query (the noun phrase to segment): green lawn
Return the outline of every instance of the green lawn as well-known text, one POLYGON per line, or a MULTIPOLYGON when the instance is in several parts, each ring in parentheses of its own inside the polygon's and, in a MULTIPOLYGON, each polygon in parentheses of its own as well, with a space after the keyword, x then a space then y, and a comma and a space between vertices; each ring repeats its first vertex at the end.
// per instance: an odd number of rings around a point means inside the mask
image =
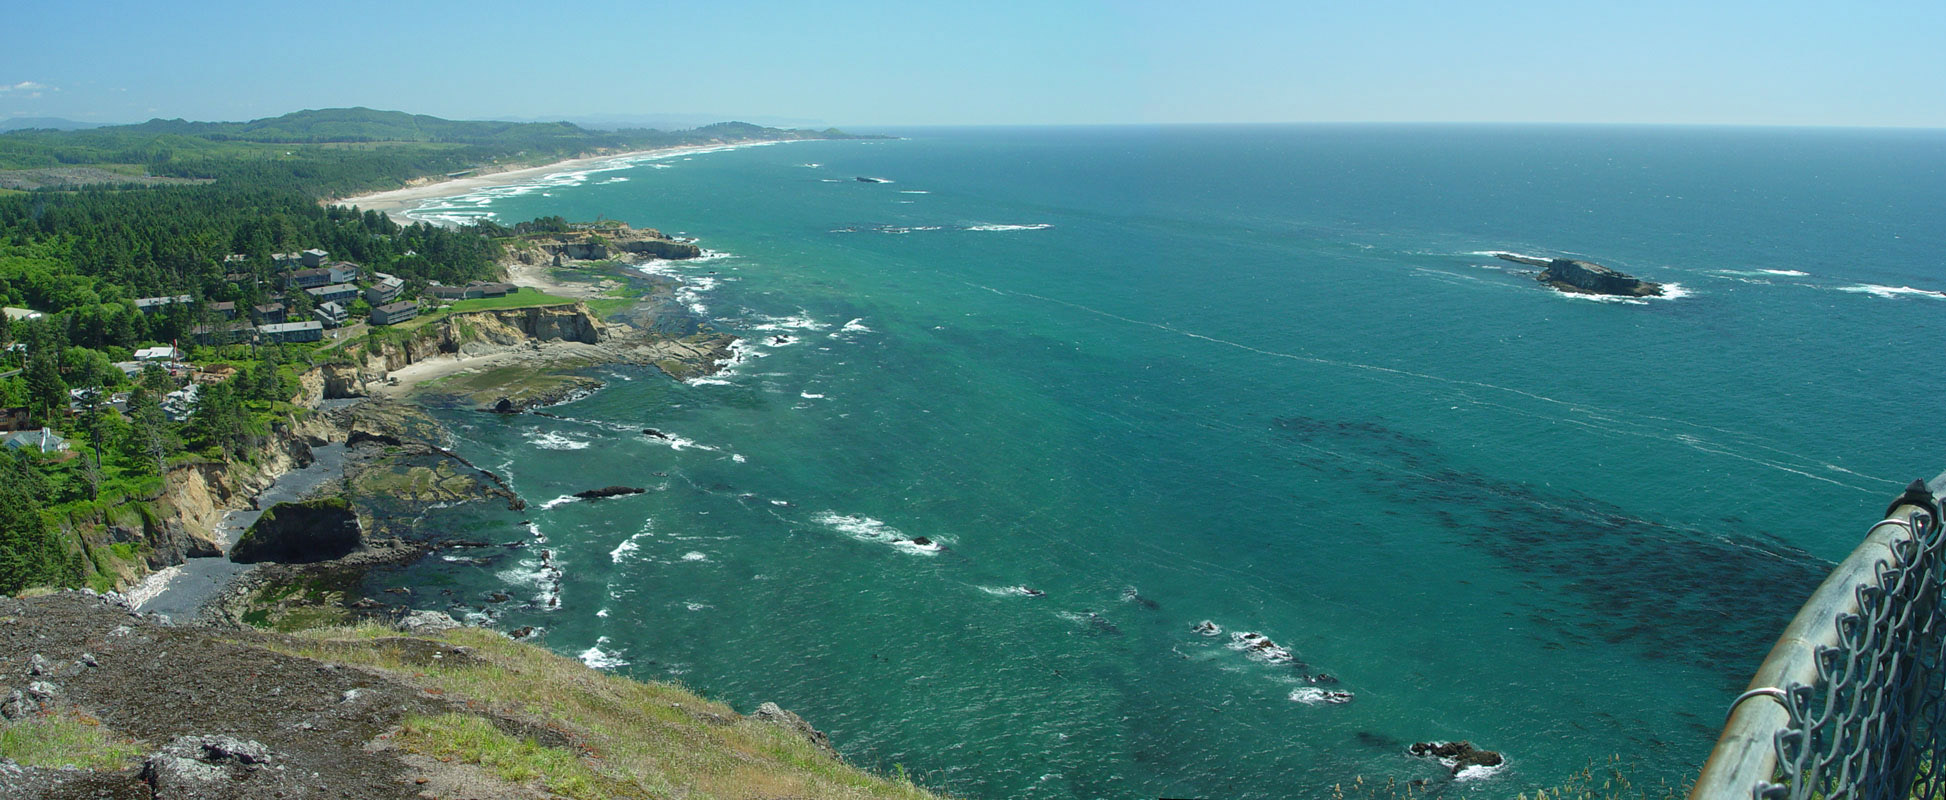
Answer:
POLYGON ((458 301, 453 304, 450 311, 456 313, 495 309, 516 308, 576 303, 575 299, 545 294, 531 289, 523 289, 518 292, 496 298, 483 298, 458 301))
POLYGON ((550 306, 576 303, 576 299, 545 294, 532 289, 524 288, 518 292, 497 298, 486 298, 458 301, 447 307, 388 327, 394 330, 413 330, 444 318, 450 314, 487 310, 550 306))

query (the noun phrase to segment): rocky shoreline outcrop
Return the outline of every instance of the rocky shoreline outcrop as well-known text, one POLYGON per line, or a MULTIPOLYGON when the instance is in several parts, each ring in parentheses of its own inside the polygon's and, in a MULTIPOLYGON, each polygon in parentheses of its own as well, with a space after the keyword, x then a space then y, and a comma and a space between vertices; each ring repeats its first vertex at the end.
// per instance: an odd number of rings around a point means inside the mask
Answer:
POLYGON ((1592 262, 1569 259, 1544 259, 1511 253, 1495 253, 1496 257, 1506 261, 1545 268, 1535 279, 1557 290, 1574 293, 1630 297, 1664 296, 1665 292, 1662 284, 1640 279, 1592 262))
POLYGON ((640 257, 675 260, 695 258, 701 255, 701 248, 690 241, 678 240, 651 228, 632 228, 624 223, 609 227, 561 233, 535 234, 524 237, 512 247, 512 257, 524 264, 550 264, 559 266, 568 261, 597 261, 629 255, 640 257))

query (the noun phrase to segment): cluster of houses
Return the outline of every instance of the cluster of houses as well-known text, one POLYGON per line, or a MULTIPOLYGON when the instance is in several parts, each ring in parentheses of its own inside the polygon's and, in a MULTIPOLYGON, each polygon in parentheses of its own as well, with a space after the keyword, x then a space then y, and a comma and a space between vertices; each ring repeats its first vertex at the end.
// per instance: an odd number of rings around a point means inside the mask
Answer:
MULTIPOLYGON (((45 425, 36 423, 27 407, 0 407, 0 446, 9 449, 30 449, 45 454, 60 456, 73 451, 72 443, 45 425)), ((127 391, 108 393, 92 388, 69 389, 68 412, 76 416, 91 408, 99 408, 126 416, 132 393, 127 391)), ((174 377, 181 378, 194 368, 190 365, 179 362, 182 354, 173 347, 144 348, 136 353, 136 361, 117 363, 119 367, 132 376, 152 364, 163 366, 174 377)), ((160 401, 161 409, 170 421, 185 422, 194 410, 203 377, 192 376, 179 388, 164 395, 160 401)))
MULTIPOLYGON (((262 342, 306 342, 323 340, 325 330, 350 323, 352 303, 361 298, 372 308, 367 322, 376 326, 394 325, 420 315, 418 300, 406 298, 406 281, 380 271, 363 280, 361 266, 347 261, 331 261, 328 251, 312 249, 299 252, 274 254, 271 259, 279 271, 287 293, 301 291, 311 300, 312 314, 310 319, 294 319, 281 294, 265 304, 241 309, 233 302, 210 303, 209 307, 220 319, 197 325, 190 334, 198 344, 231 344, 254 340, 262 342)), ((474 282, 461 287, 433 283, 425 295, 440 302, 507 296, 520 290, 510 283, 474 282)), ((190 295, 139 298, 134 304, 144 313, 158 313, 173 305, 194 303, 190 295)), ((244 255, 231 255, 225 261, 233 264, 247 259, 244 255)), ((248 276, 235 273, 237 280, 248 276)))
MULTIPOLYGON (((328 251, 313 249, 295 253, 274 254, 271 259, 278 270, 285 292, 255 306, 229 301, 207 303, 208 316, 191 330, 191 338, 199 344, 310 342, 323 340, 325 331, 351 322, 351 305, 361 298, 370 308, 368 323, 375 326, 395 325, 421 315, 420 300, 406 297, 406 280, 381 272, 366 273, 357 263, 331 260, 328 251), (286 297, 301 290, 309 298, 312 311, 309 319, 296 319, 286 297)), ((33 448, 47 454, 70 451, 70 443, 45 426, 33 425, 26 408, 0 408, 0 448, 33 448)), ((132 377, 154 364, 178 379, 195 369, 182 361, 184 354, 172 345, 139 349, 132 360, 115 365, 132 377)), ((503 297, 520 290, 508 283, 474 282, 461 287, 432 283, 424 295, 437 302, 503 297)), ((194 380, 161 398, 162 410, 175 421, 187 419, 195 405, 200 384, 194 380)), ((125 392, 98 398, 92 390, 78 389, 70 393, 69 411, 77 413, 92 405, 126 412, 129 395, 125 392)), ((180 294, 135 299, 134 306, 143 314, 164 313, 175 305, 194 306, 194 296, 180 294)), ((44 314, 29 309, 6 307, 3 313, 13 321, 38 319, 44 314)), ((249 273, 226 274, 233 281, 249 280, 249 273)), ((245 262, 248 257, 232 254, 225 263, 245 262)))

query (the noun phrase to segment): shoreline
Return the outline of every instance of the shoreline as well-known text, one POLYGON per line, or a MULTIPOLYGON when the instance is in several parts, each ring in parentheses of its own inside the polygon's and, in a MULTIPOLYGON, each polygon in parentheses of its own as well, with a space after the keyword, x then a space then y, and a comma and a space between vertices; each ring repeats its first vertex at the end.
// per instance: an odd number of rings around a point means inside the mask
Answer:
POLYGON ((538 166, 520 167, 440 180, 354 196, 323 199, 321 204, 357 207, 360 211, 380 211, 403 226, 421 222, 407 215, 432 200, 458 196, 487 189, 517 185, 555 173, 584 170, 611 162, 777 143, 799 140, 781 139, 748 142, 679 145, 602 155, 580 156, 538 166))

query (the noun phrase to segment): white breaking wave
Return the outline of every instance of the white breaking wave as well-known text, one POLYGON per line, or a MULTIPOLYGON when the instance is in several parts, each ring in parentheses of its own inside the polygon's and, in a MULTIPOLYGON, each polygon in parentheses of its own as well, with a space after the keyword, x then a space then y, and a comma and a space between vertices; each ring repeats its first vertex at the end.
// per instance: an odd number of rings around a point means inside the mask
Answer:
POLYGON ((646 524, 643 530, 631 536, 616 546, 610 553, 611 563, 622 563, 625 556, 638 552, 640 548, 640 540, 651 537, 653 535, 646 524))
POLYGON ((945 546, 931 537, 908 537, 904 533, 880 520, 866 516, 842 515, 827 510, 813 517, 814 521, 860 541, 891 545, 905 552, 930 555, 940 553, 945 546))
POLYGON ((1351 702, 1353 698, 1352 692, 1327 690, 1314 687, 1301 687, 1292 691, 1288 697, 1291 701, 1309 705, 1332 704, 1342 704, 1351 702))
POLYGON ((1871 284, 1862 284, 1854 286, 1839 287, 1839 291, 1868 294, 1885 299, 1895 299, 1908 296, 1928 297, 1934 299, 1946 299, 1946 293, 1930 290, 1920 289, 1907 286, 1894 287, 1871 284))
POLYGON ((686 553, 681 557, 681 561, 688 562, 700 562, 709 560, 707 554, 697 551, 691 551, 686 553))
POLYGON ((1272 663, 1287 663, 1295 660, 1294 654, 1286 648, 1276 645, 1272 640, 1260 633, 1254 632, 1239 632, 1231 634, 1230 648, 1244 652, 1253 657, 1272 663))
POLYGON ((827 511, 813 517, 813 521, 832 528, 862 541, 887 542, 903 537, 900 531, 875 518, 863 516, 841 515, 827 511))
POLYGON ((1481 780, 1491 777, 1506 768, 1507 763, 1504 759, 1501 764, 1493 766, 1472 765, 1465 768, 1453 776, 1456 782, 1465 782, 1481 780))
POLYGON ((1613 304, 1644 305, 1659 301, 1671 301, 1689 297, 1693 294, 1679 283, 1670 282, 1661 284, 1664 293, 1660 296, 1641 297, 1595 294, 1554 290, 1557 296, 1575 300, 1613 304))
POLYGON ((808 391, 800 391, 800 397, 806 399, 825 399, 826 395, 822 394, 812 393, 808 391))
POLYGON ((1040 597, 1046 594, 1022 585, 1001 587, 981 586, 976 587, 985 593, 997 596, 1016 597, 1040 597))
POLYGON ((799 313, 787 316, 756 315, 756 322, 747 326, 747 330, 762 331, 802 330, 820 331, 828 329, 830 325, 810 317, 808 313, 800 309, 799 313))
POLYGON ((1033 224, 983 224, 967 226, 963 230, 988 232, 1042 230, 1052 228, 1052 224, 1044 223, 1035 223, 1033 224))
MULTIPOLYGON (((662 161, 679 157, 687 161, 693 155, 775 144, 780 142, 750 142, 684 149, 671 152, 607 159, 582 168, 551 173, 517 184, 488 187, 456 196, 430 199, 404 214, 411 219, 444 226, 463 225, 496 218, 496 214, 487 208, 498 200, 537 193, 551 197, 550 190, 587 184, 591 175, 638 167, 666 169, 672 166, 662 161)), ((611 183, 629 180, 618 176, 601 182, 611 183)))
POLYGON ((863 324, 864 318, 855 318, 844 324, 841 329, 842 332, 871 332, 872 329, 863 324))
POLYGON ((558 497, 540 504, 539 509, 546 510, 568 503, 574 502, 579 499, 571 494, 565 494, 558 497))
POLYGON ((592 668, 599 669, 612 669, 623 666, 627 666, 630 662, 622 658, 618 652, 609 650, 604 647, 612 642, 608 636, 600 636, 595 644, 581 652, 578 657, 583 663, 592 668))
POLYGON ((1545 260, 1550 260, 1549 257, 1529 255, 1513 251, 1495 250, 1487 250, 1483 251, 1469 251, 1466 255, 1475 255, 1496 258, 1503 256, 1512 256, 1522 258, 1545 260))
POLYGON ((556 450, 578 450, 588 448, 592 443, 585 440, 577 439, 555 432, 537 432, 529 432, 524 437, 528 443, 539 449, 556 450))

